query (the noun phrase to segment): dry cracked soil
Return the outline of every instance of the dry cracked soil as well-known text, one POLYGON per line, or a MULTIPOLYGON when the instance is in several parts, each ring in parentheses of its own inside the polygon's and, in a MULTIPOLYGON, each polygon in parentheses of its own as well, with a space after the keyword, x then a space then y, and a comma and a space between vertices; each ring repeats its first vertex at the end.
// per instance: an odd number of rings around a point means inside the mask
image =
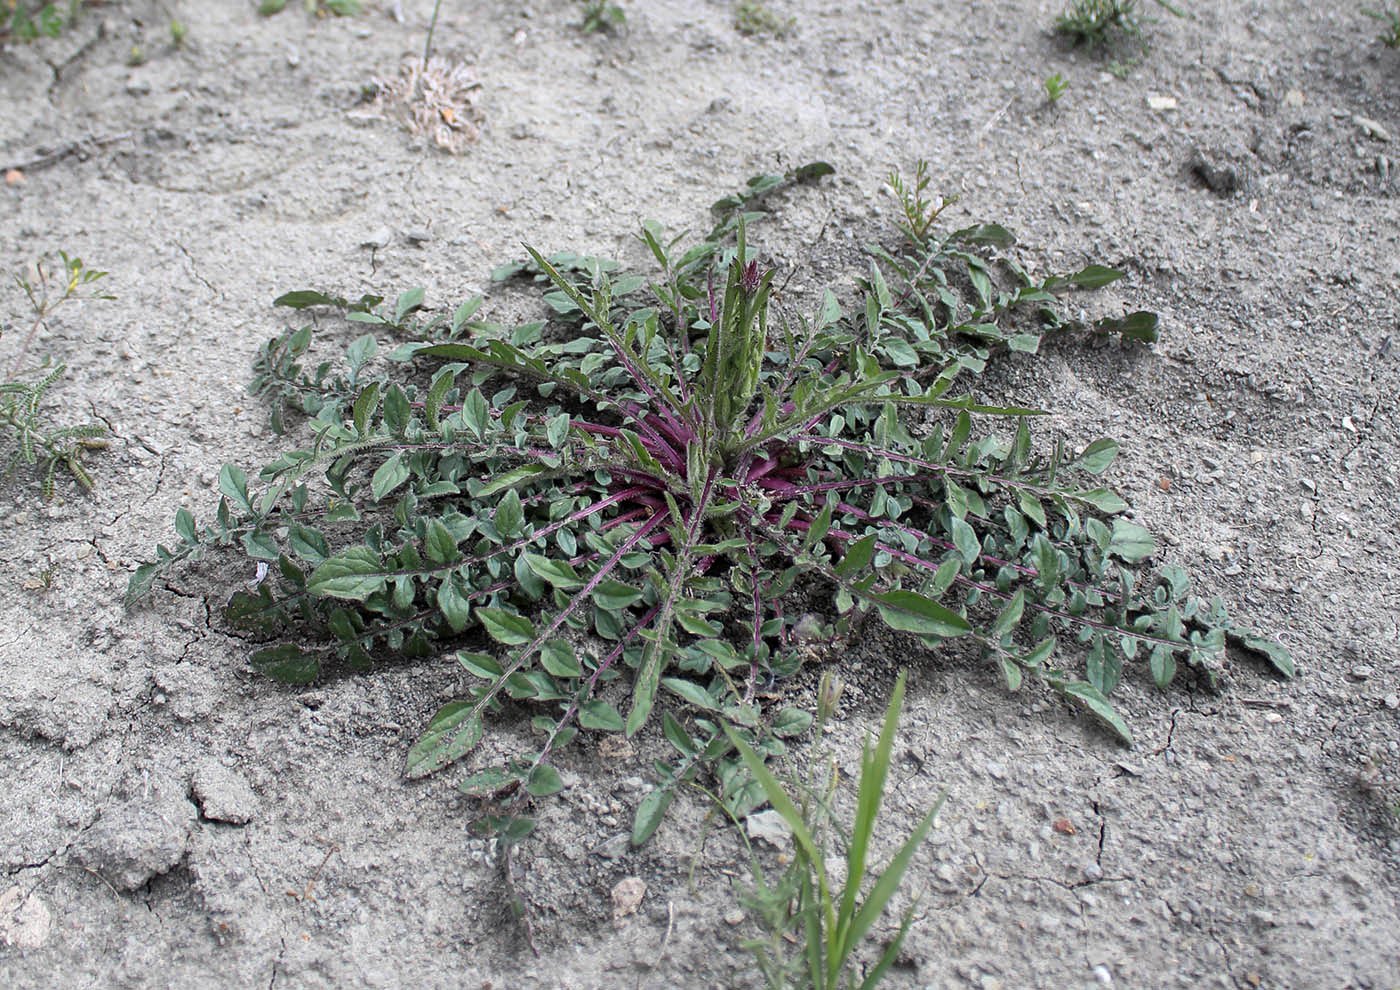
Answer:
MULTIPOLYGON (((22 471, 0 491, 0 867, 0 983, 7 987, 752 987, 741 846, 687 796, 648 847, 629 851, 624 838, 661 743, 645 733, 630 752, 582 750, 565 763, 566 789, 515 862, 538 953, 504 911, 498 872, 448 779, 403 780, 403 753, 434 709, 460 686, 448 662, 401 664, 292 691, 251 673, 245 644, 223 625, 208 569, 177 571, 138 609, 120 604, 129 571, 169 534, 177 507, 208 515, 221 463, 264 464, 280 447, 246 385, 257 346, 287 325, 270 300, 289 288, 388 293, 421 284, 432 307, 491 290, 489 271, 528 243, 615 255, 645 270, 637 222, 702 227, 710 204, 754 174, 823 158, 837 175, 781 197, 764 239, 802 306, 831 283, 847 300, 866 245, 890 234, 895 204, 880 189, 888 171, 926 158, 955 218, 1006 223, 1039 271, 1107 262, 1130 276, 1084 305, 1160 312, 1163 337, 1152 349, 1071 341, 1001 362, 987 384, 1052 411, 1047 427, 1074 442, 1112 434, 1125 450, 1109 476, 1173 561, 1294 652, 1300 675, 1288 683, 1241 657, 1220 694, 1129 677, 1116 696, 1138 739, 1127 750, 1034 685, 1009 695, 985 664, 872 637, 831 658, 852 687, 828 746, 849 774, 899 666, 913 672, 884 836, 892 843, 946 787, 949 799, 896 904, 916 914, 888 987, 1400 988, 1400 628, 1397 397, 1400 320, 1400 56, 1349 0, 1184 0, 1181 18, 1147 3, 1149 51, 1114 59, 1068 48, 1050 33, 1059 0, 773 2, 794 24, 782 38, 739 34, 729 0, 625 0, 624 31, 584 35, 576 2, 447 0, 436 33, 437 54, 474 72, 481 136, 453 155, 374 110, 366 89, 422 50, 431 2, 371 2, 359 17, 312 17, 298 4, 265 18, 248 2, 115 0, 93 5, 60 38, 0 49, 0 251, 7 274, 62 248, 107 271, 112 299, 60 309, 33 347, 70 365, 48 408, 56 418, 105 420, 113 446, 89 458, 96 495, 62 481, 50 505, 22 471), (1040 83, 1058 71, 1070 88, 1051 106, 1040 83), (613 889, 629 891, 638 909, 615 920, 613 889), (169 44, 172 17, 189 27, 183 46, 169 44)), ((26 325, 23 296, 5 286, 6 367, 26 325)))

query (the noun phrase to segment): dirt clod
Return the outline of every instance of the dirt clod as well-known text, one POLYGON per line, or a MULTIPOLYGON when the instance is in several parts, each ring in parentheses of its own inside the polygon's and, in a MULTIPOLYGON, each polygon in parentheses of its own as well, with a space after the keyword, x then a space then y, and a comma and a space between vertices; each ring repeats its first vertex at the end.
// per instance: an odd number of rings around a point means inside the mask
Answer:
POLYGON ((131 799, 105 808, 99 820, 79 837, 70 850, 70 858, 76 864, 94 871, 119 891, 133 891, 179 864, 184 856, 196 815, 195 807, 182 796, 157 796, 131 799))

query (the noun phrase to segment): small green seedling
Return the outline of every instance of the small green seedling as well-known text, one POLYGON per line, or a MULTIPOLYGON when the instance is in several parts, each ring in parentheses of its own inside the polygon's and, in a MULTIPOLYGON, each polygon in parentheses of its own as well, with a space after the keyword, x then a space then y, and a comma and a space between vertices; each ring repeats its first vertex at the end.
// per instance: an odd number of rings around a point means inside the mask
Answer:
POLYGON ((740 33, 751 36, 767 35, 774 37, 785 37, 796 25, 796 17, 783 17, 761 0, 740 0, 735 7, 735 27, 740 33))
POLYGON ((52 500, 58 468, 63 467, 85 491, 93 491, 94 483, 81 461, 87 451, 106 448, 106 427, 94 422, 72 426, 53 426, 42 413, 48 390, 62 377, 66 365, 43 360, 37 369, 23 372, 25 355, 36 334, 58 307, 77 299, 112 299, 92 287, 108 273, 87 269, 80 259, 59 251, 62 268, 61 276, 38 262, 32 275, 15 277, 28 301, 34 317, 20 344, 7 376, 0 380, 0 454, 5 461, 0 478, 9 479, 21 464, 34 468, 39 474, 44 501, 52 500))
POLYGON ((65 28, 77 20, 84 5, 83 0, 68 0, 64 2, 35 3, 31 0, 0 0, 0 42, 9 36, 22 41, 33 41, 42 37, 58 38, 65 28))
MULTIPOLYGON (((356 16, 363 12, 362 0, 305 0, 304 6, 307 13, 317 16, 356 16)), ((287 7, 287 0, 261 0, 257 12, 263 16, 270 16, 281 12, 287 7)))
POLYGON ((1065 12, 1056 19, 1055 31, 1072 40, 1075 45, 1084 45, 1090 48, 1105 47, 1118 38, 1141 41, 1141 28, 1138 18, 1138 0, 1071 0, 1065 12))
POLYGON ((584 0, 582 19, 579 28, 585 33, 610 33, 620 29, 625 25, 626 19, 625 11, 620 5, 609 0, 584 0))
MULTIPOLYGON (((769 877, 756 857, 751 857, 753 888, 746 902, 764 931, 764 937, 746 942, 769 990, 872 990, 879 985, 898 955, 913 921, 913 904, 903 914, 896 935, 888 941, 873 967, 861 974, 857 950, 887 908, 931 828, 943 797, 924 815, 881 873, 873 874, 870 862, 871 847, 892 761, 894 740, 905 692, 906 672, 899 675, 874 748, 867 737, 863 750, 855 816, 848 832, 839 836, 833 806, 840 778, 834 762, 828 762, 807 786, 789 791, 742 738, 731 733, 731 741, 771 807, 781 816, 794 841, 795 856, 779 877, 769 877), (844 878, 834 874, 832 864, 844 862, 844 878)), ((833 677, 824 677, 822 696, 830 696, 833 677)))
POLYGON ((1382 34, 1378 36, 1380 41, 1390 48, 1400 48, 1400 0, 1392 0, 1391 5, 1385 8, 1377 9, 1367 9, 1363 11, 1367 15, 1381 21, 1383 26, 1382 34))
POLYGON ((1068 81, 1058 72, 1045 79, 1042 85, 1046 98, 1051 105, 1056 104, 1069 87, 1068 81))

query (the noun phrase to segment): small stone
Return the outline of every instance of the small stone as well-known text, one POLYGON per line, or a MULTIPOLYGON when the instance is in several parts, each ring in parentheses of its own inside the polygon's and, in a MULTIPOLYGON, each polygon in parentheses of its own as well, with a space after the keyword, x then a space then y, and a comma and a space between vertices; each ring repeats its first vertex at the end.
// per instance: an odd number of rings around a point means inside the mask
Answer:
POLYGON ((1369 137, 1382 142, 1390 142, 1390 135, 1386 128, 1378 122, 1369 118, 1356 114, 1353 118, 1353 122, 1369 137))
POLYGON ((1244 180, 1238 171, 1229 164, 1213 161, 1202 151, 1197 149, 1188 162, 1188 171, 1213 193, 1221 197, 1229 197, 1239 191, 1244 184, 1244 180))
POLYGON ((1086 879, 1090 881, 1098 881, 1103 879, 1104 873, 1102 868, 1097 862, 1088 864, 1084 867, 1083 872, 1086 879))
POLYGON ((393 234, 392 230, 386 226, 382 226, 363 239, 360 243, 360 246, 370 248, 375 250, 382 249, 388 245, 392 240, 393 234))
POLYGON ((243 825, 253 820, 258 810, 258 799, 247 781, 239 774, 211 760, 199 765, 192 776, 191 789, 204 818, 212 821, 243 825))
POLYGON ((1390 694, 1383 699, 1383 703, 1387 709, 1394 710, 1400 709, 1400 695, 1390 694))
POLYGON ((73 861, 96 872, 119 891, 134 891, 155 877, 172 869, 183 859, 196 815, 195 807, 182 795, 158 795, 106 807, 98 820, 77 839, 69 851, 73 861))
POLYGON ((1112 986, 1113 980, 1110 970, 1103 963, 1092 967, 1092 973, 1096 981, 1103 986, 1112 986))
POLYGON ((405 232, 405 239, 412 245, 417 246, 429 242, 433 239, 432 233, 425 228, 411 228, 405 232))
POLYGON ((613 860, 619 859, 626 855, 630 847, 630 835, 626 833, 620 833, 612 837, 593 850, 594 854, 604 859, 613 860))
POLYGON ((748 836, 752 839, 761 840, 775 848, 787 848, 791 843, 791 832, 779 811, 771 810, 750 814, 744 822, 748 836))
POLYGON ((128 78, 125 89, 128 95, 135 97, 142 97, 150 94, 152 87, 149 80, 134 75, 128 78))
POLYGON ((1177 108, 1178 104, 1177 100, 1173 97, 1157 95, 1148 95, 1147 100, 1148 107, 1155 111, 1162 111, 1173 110, 1177 108))
POLYGON ((737 926, 743 922, 745 917, 744 912, 737 908, 732 908, 723 915, 723 921, 732 927, 737 926))
POLYGON ((0 944, 19 949, 38 949, 48 940, 52 926, 52 916, 48 908, 38 896, 32 892, 26 893, 19 885, 11 887, 0 895, 0 944))
POLYGON ((611 892, 611 896, 613 904, 613 917, 615 921, 636 913, 647 891, 647 884, 639 877, 631 876, 623 879, 614 886, 611 892))
POLYGON ((1005 780, 1007 773, 1005 766, 996 762, 988 762, 986 765, 986 771, 990 776, 999 781, 1005 780))
POLYGON ((1296 89, 1289 89, 1285 94, 1283 100, 1284 104, 1293 107, 1301 107, 1305 105, 1306 99, 1305 95, 1302 91, 1295 88, 1296 89))
POLYGON ((1353 679, 1359 681, 1365 681, 1374 675, 1374 668, 1368 665, 1363 665, 1354 666, 1349 672, 1349 676, 1353 679))

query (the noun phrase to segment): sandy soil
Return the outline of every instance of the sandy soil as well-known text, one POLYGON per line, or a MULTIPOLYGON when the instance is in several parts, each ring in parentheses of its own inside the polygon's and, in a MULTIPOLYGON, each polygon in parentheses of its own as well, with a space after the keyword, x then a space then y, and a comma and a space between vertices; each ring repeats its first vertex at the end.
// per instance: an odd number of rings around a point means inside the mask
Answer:
MULTIPOLYGON (((873 640, 839 662, 856 690, 831 744, 846 767, 887 696, 893 666, 913 668, 889 837, 897 836, 945 786, 950 799, 908 882, 919 915, 890 987, 1400 987, 1400 593, 1397 589, 1397 334, 1400 330, 1400 60, 1350 2, 1194 0, 1148 27, 1153 50, 1122 80, 1047 34, 1058 4, 1047 0, 775 4, 798 21, 786 39, 752 40, 734 31, 731 4, 628 1, 622 36, 581 36, 574 2, 446 2, 437 47, 479 74, 482 139, 458 157, 425 147, 393 122, 365 118, 364 88, 421 48, 430 2, 377 3, 361 18, 314 20, 298 8, 260 19, 247 2, 106 3, 61 39, 0 51, 0 166, 25 165, 25 180, 0 187, 0 253, 8 270, 61 247, 108 271, 115 299, 63 311, 36 347, 71 364, 54 412, 108 419, 117 442, 91 463, 102 489, 91 499, 68 487, 47 507, 23 478, 0 492, 0 758, 3 764, 0 984, 10 987, 740 987, 756 985, 739 942, 753 931, 732 898, 743 872, 732 837, 707 828, 700 801, 682 801, 650 847, 627 852, 624 837, 658 743, 643 737, 632 756, 577 756, 518 869, 536 924, 537 958, 504 916, 495 871, 446 778, 409 785, 399 776, 405 747, 457 682, 447 664, 398 665, 292 692, 250 674, 243 644, 220 625, 207 574, 182 572, 137 612, 119 605, 129 569, 167 535, 177 506, 208 512, 220 463, 263 464, 279 448, 245 386, 255 348, 284 325, 271 299, 309 285, 349 295, 427 285, 430 304, 447 305, 488 287, 488 271, 529 242, 645 260, 632 236, 641 218, 698 228, 709 204, 753 174, 821 157, 837 177, 787 197, 765 236, 799 303, 828 279, 843 292, 862 267, 859 248, 888 232, 893 204, 879 192, 887 170, 926 157, 960 217, 1007 223, 1042 271, 1105 261, 1131 274, 1092 305, 1159 310, 1165 336, 1153 350, 1063 344, 1003 365, 993 383, 1057 413, 1051 425, 1076 441, 1111 433, 1125 445, 1111 478, 1199 582, 1294 650, 1301 676, 1285 684, 1246 660, 1220 696, 1129 679, 1118 698, 1140 741, 1128 752, 1044 694, 1005 695, 993 671, 958 655, 904 654, 873 640), (639 912, 614 922, 611 889, 627 876, 647 883, 639 912), (1191 166, 1197 154, 1238 177, 1234 193, 1212 191, 1191 166), (1054 108, 1038 92, 1054 71, 1071 84, 1054 108), (182 50, 167 46, 172 12, 191 29, 182 50)), ((23 300, 6 288, 3 314, 18 322, 23 300)))

